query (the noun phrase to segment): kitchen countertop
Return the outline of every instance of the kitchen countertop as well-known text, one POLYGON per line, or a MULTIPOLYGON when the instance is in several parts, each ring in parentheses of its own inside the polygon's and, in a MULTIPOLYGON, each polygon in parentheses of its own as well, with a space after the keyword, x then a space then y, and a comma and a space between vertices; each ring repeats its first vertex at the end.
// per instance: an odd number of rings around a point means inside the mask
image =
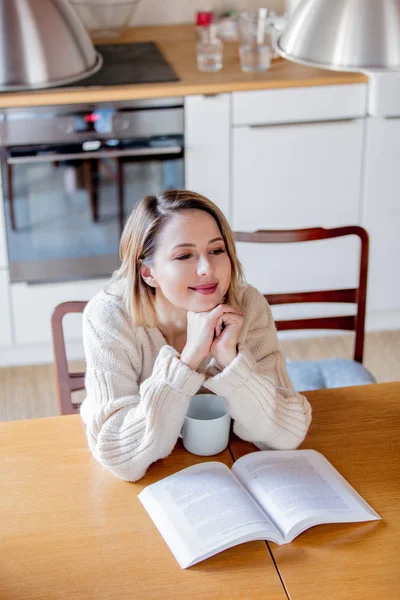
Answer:
POLYGON ((119 101, 150 98, 180 96, 195 94, 216 94, 226 92, 312 86, 347 84, 368 82, 368 78, 362 74, 337 72, 310 68, 287 61, 281 58, 272 61, 271 69, 263 73, 245 73, 241 71, 236 43, 225 43, 224 48, 224 62, 222 70, 216 73, 206 73, 198 71, 196 63, 195 34, 193 25, 172 25, 168 26, 130 28, 119 40, 112 43, 148 41, 156 42, 164 56, 181 80, 177 82, 141 84, 95 88, 48 89, 34 92, 0 93, 0 108, 36 106, 107 101, 119 101))

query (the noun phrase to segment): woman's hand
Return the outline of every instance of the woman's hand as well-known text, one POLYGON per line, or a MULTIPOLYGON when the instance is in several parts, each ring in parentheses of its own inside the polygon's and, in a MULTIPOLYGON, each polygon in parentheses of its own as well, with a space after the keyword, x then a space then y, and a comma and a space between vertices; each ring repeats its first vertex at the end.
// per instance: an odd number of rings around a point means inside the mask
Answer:
MULTIPOLYGON (((228 327, 228 323, 232 324, 232 320, 234 316, 240 319, 240 327, 242 320, 242 312, 226 304, 221 304, 210 311, 197 313, 189 311, 187 315, 187 339, 186 344, 181 354, 181 360, 191 368, 196 371, 200 364, 208 355, 212 350, 215 336, 222 335, 228 327), (225 328, 222 332, 224 322, 226 323, 225 328)), ((223 337, 223 342, 217 348, 216 353, 223 358, 227 357, 232 346, 233 334, 232 329, 224 339, 223 337)), ((234 343, 236 349, 237 337, 234 343)), ((218 358, 214 355, 217 361, 219 362, 218 358)))
POLYGON ((211 353, 219 365, 224 369, 232 362, 237 355, 238 352, 237 347, 239 335, 243 324, 243 317, 241 312, 225 312, 218 320, 216 330, 216 336, 211 346, 211 353))

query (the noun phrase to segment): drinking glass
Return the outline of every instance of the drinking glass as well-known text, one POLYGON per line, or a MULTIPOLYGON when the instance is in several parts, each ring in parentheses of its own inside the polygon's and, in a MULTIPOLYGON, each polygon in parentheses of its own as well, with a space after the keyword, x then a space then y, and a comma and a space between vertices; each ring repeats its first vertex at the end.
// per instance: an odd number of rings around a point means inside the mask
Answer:
POLYGON ((222 68, 223 60, 223 43, 217 36, 217 29, 215 23, 207 26, 200 26, 196 28, 196 35, 197 65, 200 71, 216 72, 222 68))
POLYGON ((269 45, 244 45, 239 47, 240 64, 243 72, 258 72, 267 70, 270 66, 271 60, 271 49, 269 45))
POLYGON ((264 8, 260 8, 255 10, 240 11, 238 18, 238 29, 239 51, 240 61, 242 70, 246 72, 259 71, 265 71, 270 67, 271 57, 271 40, 269 30, 268 9, 264 8))

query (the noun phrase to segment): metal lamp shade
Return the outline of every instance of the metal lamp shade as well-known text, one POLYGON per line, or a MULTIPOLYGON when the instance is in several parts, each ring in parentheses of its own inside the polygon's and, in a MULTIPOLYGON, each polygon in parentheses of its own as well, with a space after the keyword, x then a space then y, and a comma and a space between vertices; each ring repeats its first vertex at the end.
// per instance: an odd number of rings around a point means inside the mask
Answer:
POLYGON ((276 44, 277 52, 286 59, 310 66, 340 71, 388 71, 400 69, 400 0, 303 0, 296 9, 276 44))
POLYGON ((81 21, 67 0, 0 0, 0 91, 12 91, 38 89, 67 84, 85 78, 98 70, 102 63, 101 57, 96 51, 81 21))

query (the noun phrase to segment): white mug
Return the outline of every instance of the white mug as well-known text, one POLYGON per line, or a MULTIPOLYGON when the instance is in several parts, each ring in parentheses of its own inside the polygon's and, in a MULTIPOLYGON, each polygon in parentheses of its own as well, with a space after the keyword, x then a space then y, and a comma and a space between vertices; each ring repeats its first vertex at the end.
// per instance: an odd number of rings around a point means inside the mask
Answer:
POLYGON ((189 407, 181 432, 184 446, 190 453, 202 456, 209 456, 217 454, 223 451, 227 447, 229 440, 231 417, 227 411, 225 401, 223 397, 212 394, 198 394, 192 397, 189 407))

